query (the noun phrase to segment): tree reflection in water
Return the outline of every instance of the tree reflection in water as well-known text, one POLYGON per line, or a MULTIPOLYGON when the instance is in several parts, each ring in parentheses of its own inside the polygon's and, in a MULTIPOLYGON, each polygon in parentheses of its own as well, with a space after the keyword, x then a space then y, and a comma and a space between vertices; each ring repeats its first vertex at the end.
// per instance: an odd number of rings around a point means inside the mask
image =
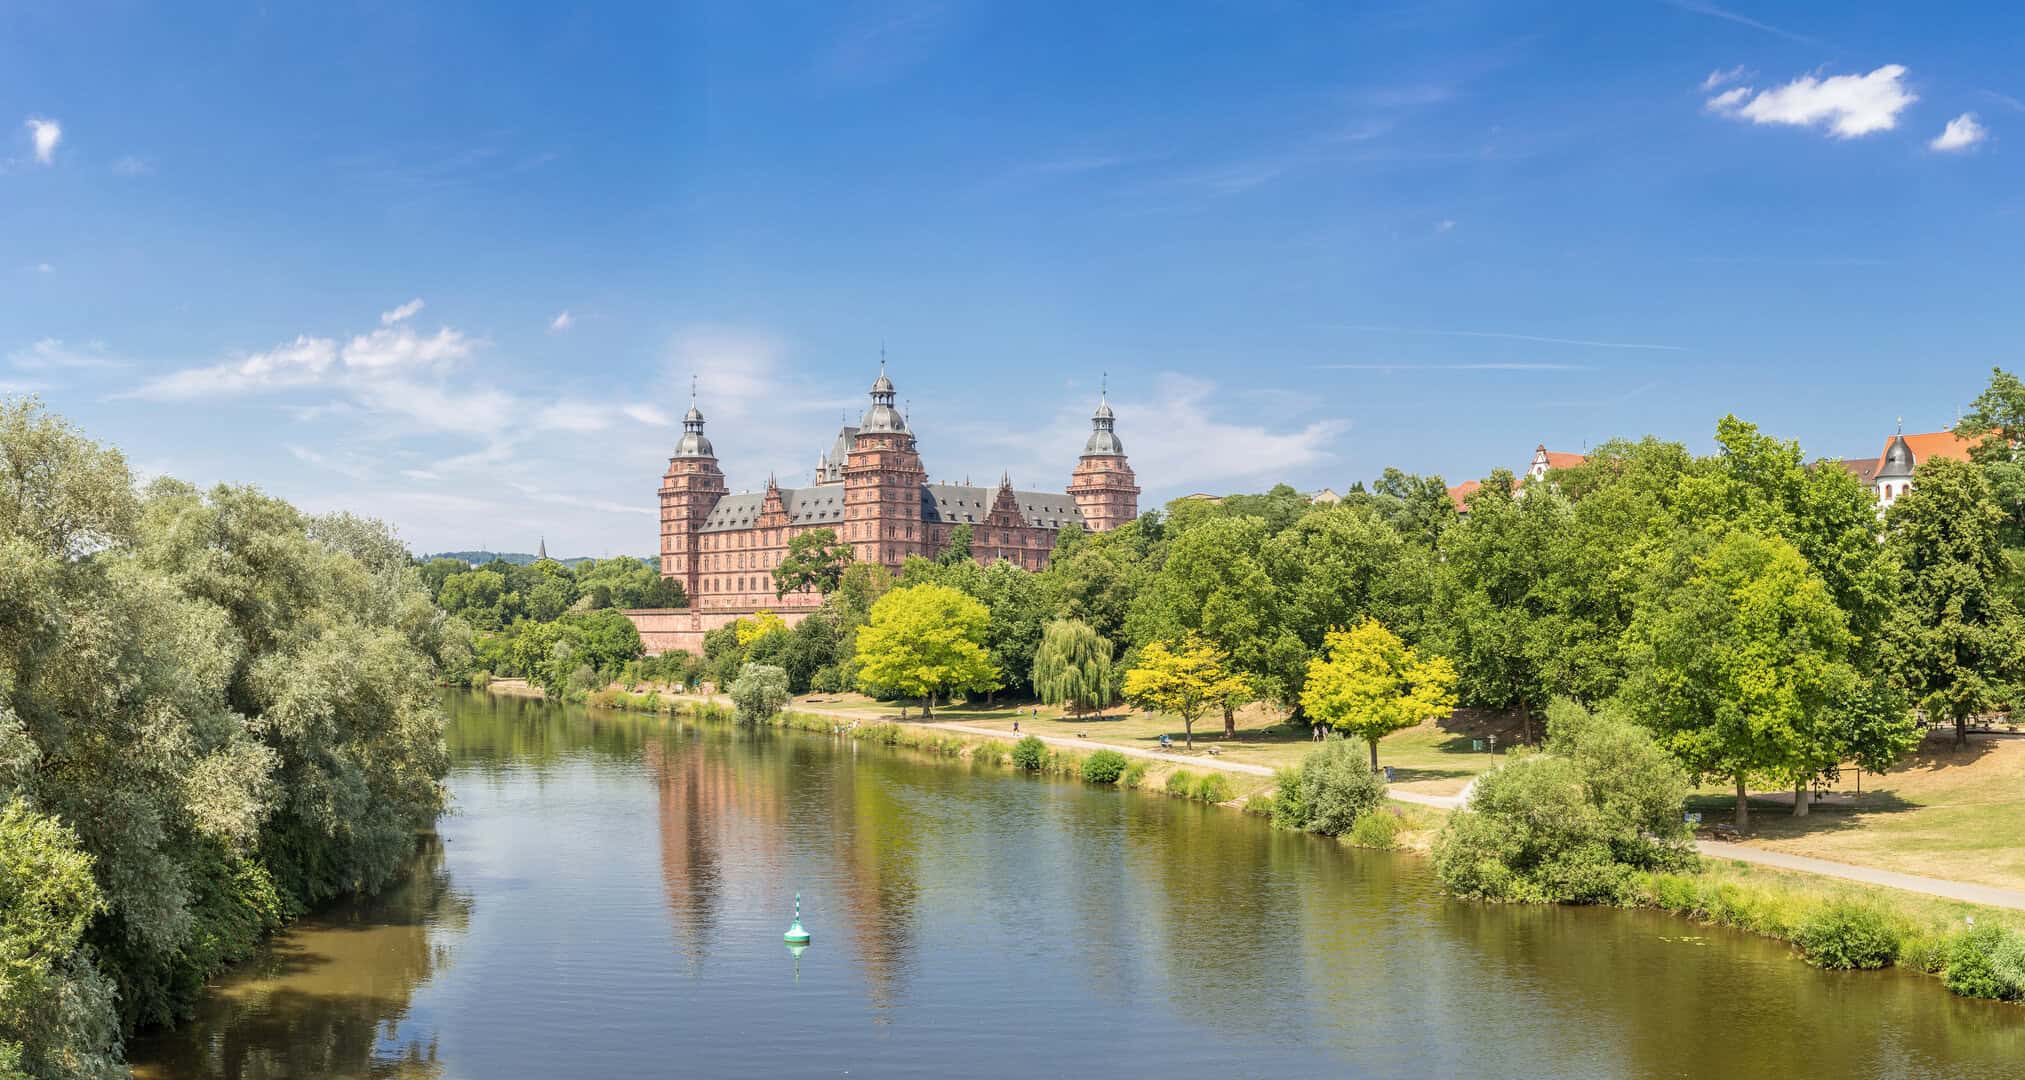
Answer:
POLYGON ((214 983, 194 1018, 173 1030, 140 1036, 129 1046, 137 1079, 200 1077, 245 1080, 306 1076, 433 1077, 442 1075, 433 1034, 418 1037, 404 1028, 414 989, 447 967, 469 916, 470 901, 451 887, 440 838, 424 836, 404 878, 376 897, 353 900, 298 922, 250 961, 214 983))

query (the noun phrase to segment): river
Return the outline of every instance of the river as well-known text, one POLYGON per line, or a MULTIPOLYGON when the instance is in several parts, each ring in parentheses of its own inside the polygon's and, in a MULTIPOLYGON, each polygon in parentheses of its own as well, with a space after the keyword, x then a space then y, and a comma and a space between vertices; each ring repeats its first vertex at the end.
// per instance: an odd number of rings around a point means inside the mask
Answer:
POLYGON ((1814 971, 1785 945, 1641 911, 1472 905, 1443 899, 1424 859, 1344 848, 1214 807, 1024 776, 820 737, 598 712, 460 693, 449 698, 454 807, 397 889, 304 920, 210 990, 195 1021, 132 1046, 138 1077, 1025 1077, 1093 1073, 1184 1080, 1197 1077, 2018 1077, 2025 1068, 2025 1009, 1955 998, 1924 976, 1814 971), (814 945, 796 960, 780 941, 798 889, 814 945))

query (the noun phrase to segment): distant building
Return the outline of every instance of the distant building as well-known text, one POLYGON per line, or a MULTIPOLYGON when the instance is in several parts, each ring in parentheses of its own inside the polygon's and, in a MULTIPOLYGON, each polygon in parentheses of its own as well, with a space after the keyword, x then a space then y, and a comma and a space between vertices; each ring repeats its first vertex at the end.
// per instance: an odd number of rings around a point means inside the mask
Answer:
POLYGON ((828 451, 819 456, 812 486, 784 488, 771 478, 762 492, 729 494, 699 409, 692 405, 659 490, 661 514, 661 574, 681 582, 691 601, 687 609, 631 613, 650 652, 699 648, 703 631, 766 608, 792 621, 821 602, 812 592, 776 597, 772 571, 784 560, 790 538, 824 527, 853 548, 854 560, 900 570, 908 556, 935 557, 947 549, 958 526, 970 527, 972 556, 980 563, 1007 561, 1032 571, 1045 567, 1060 529, 1073 525, 1102 533, 1136 519, 1139 488, 1115 428, 1115 414, 1104 396, 1092 417, 1092 429, 1065 490, 1058 492, 1016 490, 1004 475, 995 487, 930 482, 906 417, 895 407, 896 391, 883 368, 870 391, 871 404, 855 426, 842 427, 828 451))
MULTIPOLYGON (((1525 483, 1544 479, 1550 470, 1570 468, 1584 464, 1587 459, 1585 454, 1549 451, 1543 444, 1539 444, 1525 469, 1515 474, 1520 483, 1519 494, 1523 494, 1525 483)), ((1448 494, 1459 513, 1468 513, 1467 499, 1482 487, 1481 480, 1470 480, 1448 488, 1448 494)))
POLYGON ((1329 488, 1324 488, 1318 491, 1303 494, 1311 505, 1322 506, 1333 506, 1338 504, 1342 501, 1342 497, 1329 488))
POLYGON ((1958 437, 1951 430, 1907 435, 1901 431, 1887 440, 1881 453, 1875 458, 1843 459, 1840 464, 1873 490, 1881 510, 1889 506, 1913 487, 1914 472, 1919 464, 1934 459, 1968 461, 1975 443, 1958 437))

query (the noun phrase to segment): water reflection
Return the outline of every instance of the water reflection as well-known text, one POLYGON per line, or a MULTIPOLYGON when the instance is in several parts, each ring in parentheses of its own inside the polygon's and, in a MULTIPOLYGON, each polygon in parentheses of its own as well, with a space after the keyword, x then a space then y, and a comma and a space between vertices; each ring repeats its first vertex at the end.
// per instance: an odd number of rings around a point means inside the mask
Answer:
POLYGON ((1804 1071, 1870 1077, 2010 1078, 2025 1055, 2025 1027, 2016 1008, 1956 1000, 1919 976, 1821 973, 1793 960, 1788 947, 1647 913, 1459 904, 1441 897, 1424 860, 1356 851, 1200 805, 966 767, 852 742, 472 697, 451 701, 456 815, 387 898, 304 922, 254 967, 222 982, 195 1024, 137 1049, 145 1077, 699 1075, 1047 1076, 1092 1065, 1176 1080, 1210 1076, 1737 1077, 1804 1071), (817 945, 798 956, 780 941, 797 889, 817 945))
POLYGON ((139 1040, 132 1049, 136 1078, 215 1077, 250 1080, 286 1077, 357 1076, 413 1078, 443 1075, 433 1026, 409 1021, 413 991, 448 968, 471 903, 451 887, 440 839, 426 837, 402 880, 375 898, 348 903, 300 922, 252 961, 214 983, 193 1020, 173 1031, 139 1040))

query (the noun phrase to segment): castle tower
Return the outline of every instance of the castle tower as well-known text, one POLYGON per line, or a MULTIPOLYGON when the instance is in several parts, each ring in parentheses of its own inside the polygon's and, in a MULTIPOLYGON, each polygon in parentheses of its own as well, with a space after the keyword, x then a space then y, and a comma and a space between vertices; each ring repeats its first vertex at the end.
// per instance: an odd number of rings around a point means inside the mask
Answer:
POLYGON ((1068 491, 1075 501, 1089 531, 1105 532, 1136 519, 1138 488, 1134 474, 1127 461, 1124 449, 1114 430, 1115 418, 1106 392, 1100 396, 1100 403, 1092 418, 1093 429, 1073 474, 1068 491))
POLYGON ((711 444, 704 434, 704 417, 693 403, 683 420, 684 433, 678 441, 659 490, 661 513, 661 575, 681 581, 693 608, 699 589, 698 533, 703 522, 727 490, 711 444))
POLYGON ((844 464, 845 522, 842 539, 853 545, 856 561, 878 563, 897 569, 908 554, 933 555, 921 506, 926 475, 904 416, 895 406, 895 388, 885 372, 883 359, 880 374, 870 390, 871 406, 862 417, 844 464))

